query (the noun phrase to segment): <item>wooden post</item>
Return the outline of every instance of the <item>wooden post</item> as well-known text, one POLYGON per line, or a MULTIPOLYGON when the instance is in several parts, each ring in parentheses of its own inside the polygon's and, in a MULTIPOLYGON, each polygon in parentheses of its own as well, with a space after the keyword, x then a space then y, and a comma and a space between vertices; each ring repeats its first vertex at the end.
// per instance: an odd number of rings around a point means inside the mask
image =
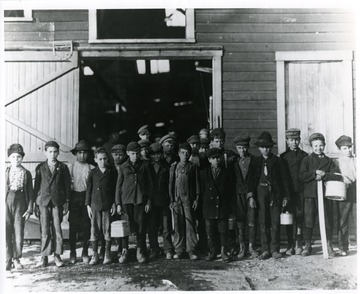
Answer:
POLYGON ((324 260, 329 258, 327 244, 326 228, 325 221, 324 200, 323 185, 323 181, 318 181, 317 184, 317 188, 318 206, 319 224, 320 228, 321 240, 323 252, 323 256, 324 260))

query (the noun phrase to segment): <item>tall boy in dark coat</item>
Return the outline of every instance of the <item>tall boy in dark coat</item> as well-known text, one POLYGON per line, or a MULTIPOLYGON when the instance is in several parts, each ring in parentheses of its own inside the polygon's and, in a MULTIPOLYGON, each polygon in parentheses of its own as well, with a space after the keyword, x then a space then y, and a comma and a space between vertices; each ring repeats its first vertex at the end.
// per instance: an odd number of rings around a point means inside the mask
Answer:
POLYGON ((228 219, 231 202, 231 194, 233 191, 230 170, 220 165, 220 158, 223 152, 220 148, 211 148, 205 153, 211 165, 207 167, 200 172, 201 194, 203 201, 203 214, 205 219, 206 231, 208 239, 209 250, 209 254, 206 259, 209 261, 216 259, 216 254, 215 245, 217 234, 220 238, 221 248, 221 257, 224 262, 229 262, 230 260, 226 248, 228 225, 228 219))
POLYGON ((255 181, 257 189, 258 202, 259 206, 259 219, 261 236, 262 252, 258 259, 265 259, 269 258, 271 253, 273 258, 277 259, 283 257, 280 253, 280 219, 281 207, 287 206, 289 199, 289 194, 284 166, 281 159, 277 156, 271 153, 271 149, 275 143, 272 140, 271 134, 267 132, 263 132, 255 143, 259 148, 261 155, 257 160, 256 165, 256 177, 255 181))
POLYGON ((61 225, 63 215, 67 214, 69 206, 69 200, 71 192, 71 180, 69 170, 66 164, 58 161, 57 158, 59 154, 59 144, 54 141, 50 141, 45 144, 45 153, 47 160, 36 167, 35 185, 34 190, 36 206, 35 207, 35 216, 40 217, 41 235, 41 262, 36 266, 47 266, 48 262, 48 256, 54 252, 54 260, 57 267, 62 267, 64 264, 60 256, 63 252, 63 239, 61 225))
POLYGON ((91 220, 91 237, 90 241, 92 241, 93 255, 90 264, 92 265, 96 265, 99 259, 98 252, 98 244, 100 232, 102 231, 106 243, 105 246, 105 256, 102 264, 111 264, 111 257, 110 253, 111 245, 110 220, 110 216, 115 213, 115 192, 117 173, 114 168, 109 168, 108 161, 109 156, 104 148, 100 147, 94 151, 95 160, 97 167, 90 172, 87 183, 86 199, 85 204, 87 206, 88 214, 91 220))

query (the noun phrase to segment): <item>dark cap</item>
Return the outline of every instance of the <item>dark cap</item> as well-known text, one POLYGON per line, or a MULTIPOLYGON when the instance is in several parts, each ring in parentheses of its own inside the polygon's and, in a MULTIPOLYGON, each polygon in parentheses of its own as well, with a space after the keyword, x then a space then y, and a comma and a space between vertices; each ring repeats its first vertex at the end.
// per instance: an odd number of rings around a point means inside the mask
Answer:
POLYGON ((116 145, 111 148, 111 152, 114 153, 125 153, 126 149, 126 147, 125 146, 121 144, 118 144, 116 145))
POLYGON ((271 147, 276 144, 273 142, 271 134, 268 132, 263 132, 259 137, 258 139, 254 144, 259 147, 271 147))
POLYGON ((208 148, 209 146, 209 139, 205 138, 201 138, 203 139, 200 139, 200 147, 203 148, 208 148))
POLYGON ((159 140, 159 142, 161 145, 167 141, 172 140, 170 141, 174 141, 174 137, 168 134, 164 136, 159 140))
POLYGON ((295 128, 291 128, 287 130, 286 131, 286 138, 293 139, 300 138, 300 133, 301 133, 300 129, 295 128))
POLYGON ((225 131, 221 128, 216 128, 212 130, 211 129, 210 136, 210 137, 212 141, 215 137, 219 137, 225 140, 226 136, 226 135, 225 131))
POLYGON ((59 146, 59 144, 57 142, 53 141, 48 141, 47 143, 46 141, 45 148, 46 151, 48 147, 54 147, 58 149, 60 149, 59 146))
POLYGON ((85 151, 89 152, 91 149, 89 145, 85 140, 80 140, 82 141, 79 141, 71 151, 72 154, 76 155, 76 152, 79 151, 85 151))
POLYGON ((156 143, 151 144, 149 147, 149 154, 161 153, 163 149, 161 145, 160 144, 156 142, 156 143))
POLYGON ((217 148, 211 148, 207 150, 206 153, 207 158, 213 158, 220 157, 223 153, 223 151, 221 149, 217 148))
POLYGON ((8 149, 8 156, 9 156, 14 153, 18 153, 19 154, 23 157, 25 156, 25 153, 24 153, 22 145, 15 143, 17 144, 12 144, 8 149))
POLYGON ((137 133, 140 135, 144 135, 148 133, 149 133, 148 125, 143 125, 145 126, 140 127, 137 133))
POLYGON ((108 154, 105 148, 103 147, 97 147, 94 152, 95 157, 97 154, 106 154, 108 157, 108 154))
POLYGON ((198 135, 193 135, 187 139, 187 142, 190 144, 200 143, 200 139, 198 135))
POLYGON ((126 150, 129 151, 135 152, 140 151, 141 147, 139 143, 132 141, 134 142, 130 142, 127 146, 126 150))
POLYGON ((335 142, 336 146, 340 149, 341 146, 347 146, 349 147, 353 145, 352 142, 352 141, 351 137, 344 135, 340 136, 335 142))
POLYGON ((233 141, 236 147, 237 146, 245 146, 249 147, 250 143, 250 139, 251 140, 249 136, 247 135, 238 135, 240 136, 236 136, 233 141))
POLYGON ((150 146, 150 142, 149 140, 141 139, 143 140, 139 140, 138 142, 142 149, 143 148, 148 148, 150 146))
POLYGON ((323 134, 319 133, 314 133, 309 137, 309 141, 310 143, 315 140, 320 140, 324 142, 325 142, 325 136, 324 138, 323 134))
POLYGON ((181 144, 180 143, 179 150, 182 149, 188 150, 190 153, 192 150, 192 149, 189 143, 186 142, 181 144))

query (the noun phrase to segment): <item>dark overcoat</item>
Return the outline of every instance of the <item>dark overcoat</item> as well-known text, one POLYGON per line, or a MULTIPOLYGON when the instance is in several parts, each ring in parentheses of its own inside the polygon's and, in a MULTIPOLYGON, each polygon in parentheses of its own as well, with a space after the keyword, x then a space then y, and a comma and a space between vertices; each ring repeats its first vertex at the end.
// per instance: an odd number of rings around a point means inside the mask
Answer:
POLYGON ((165 206, 169 205, 169 167, 165 163, 161 162, 158 172, 156 172, 153 165, 151 163, 149 166, 150 179, 150 183, 149 188, 150 186, 149 198, 151 199, 152 205, 159 206, 165 206))

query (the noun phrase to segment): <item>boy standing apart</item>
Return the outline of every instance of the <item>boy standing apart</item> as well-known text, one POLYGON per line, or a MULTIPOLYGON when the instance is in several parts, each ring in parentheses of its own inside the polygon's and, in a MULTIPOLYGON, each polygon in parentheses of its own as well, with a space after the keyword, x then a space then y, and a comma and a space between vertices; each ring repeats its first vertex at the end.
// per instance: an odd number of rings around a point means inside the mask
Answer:
POLYGON ((86 192, 87 187, 86 184, 90 171, 96 167, 87 163, 90 150, 90 146, 87 142, 82 140, 77 143, 74 149, 71 150, 72 154, 76 156, 76 162, 69 165, 69 169, 72 182, 71 189, 72 190, 69 205, 69 225, 70 233, 69 231, 70 254, 70 263, 75 264, 76 262, 76 245, 77 233, 81 233, 83 240, 83 245, 82 258, 84 263, 89 263, 88 249, 89 245, 91 223, 87 211, 85 204, 86 192))
POLYGON ((9 271, 14 262, 15 269, 22 269, 23 267, 19 260, 22 256, 22 252, 24 236, 24 227, 25 223, 33 212, 33 206, 34 196, 31 173, 21 165, 23 158, 25 155, 23 148, 20 144, 12 144, 8 149, 8 155, 11 166, 5 170, 6 182, 5 190, 6 194, 5 206, 6 218, 6 270, 9 271))
POLYGON ((349 237, 348 233, 349 219, 350 214, 352 211, 353 207, 356 203, 356 160, 352 153, 352 138, 344 135, 338 138, 335 142, 341 153, 339 158, 335 160, 335 163, 339 168, 343 178, 343 180, 347 187, 346 194, 346 200, 336 202, 337 208, 338 221, 339 241, 340 255, 345 257, 348 253, 349 247, 349 237))
MULTIPOLYGON (((320 133, 315 133, 310 136, 309 141, 313 150, 313 153, 303 159, 300 168, 300 179, 304 184, 304 231, 305 247, 301 255, 306 256, 310 255, 312 250, 311 243, 313 229, 318 212, 317 207, 317 182, 322 180, 327 181, 332 180, 341 181, 343 176, 334 174, 340 172, 332 160, 324 154, 325 142, 324 136, 320 133)), ((335 254, 332 247, 333 215, 333 201, 326 198, 324 198, 324 208, 326 231, 328 252, 330 258, 334 258, 335 254)))
POLYGON ((98 247, 98 243, 100 231, 102 231, 106 243, 105 246, 105 256, 102 264, 111 264, 111 257, 110 253, 111 247, 110 218, 115 212, 115 191, 117 175, 116 170, 108 167, 108 155, 106 151, 103 147, 95 149, 94 155, 94 159, 98 166, 90 172, 87 183, 86 199, 85 204, 87 207, 88 214, 91 221, 91 237, 90 241, 92 241, 93 255, 90 262, 91 265, 95 265, 99 262, 98 247))
POLYGON ((259 217, 261 238, 262 252, 258 258, 262 260, 269 258, 271 254, 274 259, 278 259, 282 257, 280 250, 280 219, 281 207, 287 206, 289 199, 289 194, 285 180, 286 180, 286 175, 282 161, 282 160, 270 151, 275 143, 272 140, 271 134, 267 132, 263 132, 255 143, 259 148, 261 155, 257 160, 256 165, 256 182, 259 210, 259 217))
POLYGON ((158 257, 160 250, 158 240, 158 232, 161 224, 163 228, 163 243, 164 251, 166 255, 166 259, 172 259, 173 255, 173 247, 171 235, 171 213, 169 207, 169 167, 161 160, 162 156, 162 146, 158 143, 154 143, 150 145, 149 150, 151 161, 149 169, 150 177, 150 186, 151 188, 150 193, 152 200, 152 206, 149 218, 149 240, 151 252, 149 257, 152 259, 158 257))
MULTIPOLYGON (((151 202, 149 196, 149 161, 140 160, 140 152, 141 146, 136 142, 130 142, 127 146, 127 154, 129 158, 125 163, 121 165, 117 180, 115 201, 117 208, 117 213, 120 214, 125 213, 134 227, 137 241, 137 245, 136 258, 139 263, 146 263, 146 234, 145 213, 150 212, 151 206, 151 202)), ((129 237, 124 237, 122 240, 123 251, 119 259, 119 263, 126 263, 128 260, 128 243, 129 237)))
POLYGON ((36 167, 35 185, 34 190, 36 202, 35 211, 35 216, 40 217, 41 237, 41 262, 36 266, 47 266, 48 262, 48 256, 54 252, 54 260, 57 267, 62 267, 64 264, 60 256, 63 252, 63 239, 61 225, 63 215, 67 215, 71 190, 70 186, 71 180, 69 170, 66 164, 57 160, 59 153, 59 144, 54 141, 50 141, 45 144, 45 153, 47 160, 36 167))
POLYGON ((285 166, 288 177, 289 188, 291 195, 291 203, 289 203, 289 210, 295 214, 295 219, 296 237, 295 249, 294 251, 293 236, 293 225, 287 225, 286 228, 288 244, 286 251, 286 255, 294 255, 292 254, 300 255, 302 252, 302 232, 304 216, 303 205, 303 192, 304 186, 299 177, 300 166, 303 159, 309 155, 299 148, 300 140, 300 130, 295 128, 286 130, 286 140, 288 148, 285 152, 280 155, 285 166))
POLYGON ((207 167, 200 172, 201 182, 201 193, 203 201, 203 212, 205 220, 207 237, 208 237, 209 253, 205 260, 211 261, 216 259, 215 243, 217 238, 220 238, 221 248, 221 257, 224 262, 229 262, 230 258, 226 249, 228 225, 228 219, 230 207, 231 194, 233 190, 231 180, 230 170, 220 165, 220 158, 223 152, 220 148, 211 148, 206 153, 210 166, 207 167))
POLYGON ((250 145, 250 137, 247 135, 242 135, 234 138, 234 143, 240 157, 234 163, 234 167, 235 193, 234 206, 233 206, 235 214, 237 220, 238 234, 240 248, 238 256, 239 259, 245 257, 245 246, 244 237, 246 225, 248 225, 249 233, 249 252, 253 258, 258 256, 258 252, 254 249, 256 237, 257 200, 257 196, 255 191, 254 184, 255 157, 248 152, 250 145))
POLYGON ((189 161, 192 149, 189 143, 184 143, 179 146, 179 152, 180 162, 171 166, 170 171, 169 191, 170 201, 170 207, 174 215, 174 219, 175 237, 174 241, 175 251, 174 259, 181 259, 184 255, 187 251, 191 260, 197 260, 198 256, 194 252, 198 244, 196 233, 195 224, 194 212, 197 208, 199 199, 200 189, 198 170, 197 166, 190 162, 189 161))

